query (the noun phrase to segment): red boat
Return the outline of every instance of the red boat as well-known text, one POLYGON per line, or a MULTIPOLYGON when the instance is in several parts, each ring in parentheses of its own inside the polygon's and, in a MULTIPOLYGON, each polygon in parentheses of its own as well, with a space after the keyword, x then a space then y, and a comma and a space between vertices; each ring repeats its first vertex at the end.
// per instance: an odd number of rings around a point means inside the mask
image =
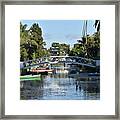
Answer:
POLYGON ((53 72, 53 70, 51 69, 41 68, 43 69, 39 68, 37 69, 32 69, 31 72, 41 73, 46 72, 53 72))

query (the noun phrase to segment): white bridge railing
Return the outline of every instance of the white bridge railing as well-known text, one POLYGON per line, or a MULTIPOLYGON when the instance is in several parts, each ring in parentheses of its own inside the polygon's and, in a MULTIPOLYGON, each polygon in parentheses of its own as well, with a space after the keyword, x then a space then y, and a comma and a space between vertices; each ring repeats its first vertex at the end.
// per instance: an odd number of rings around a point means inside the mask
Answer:
POLYGON ((27 67, 28 68, 29 68, 36 65, 45 64, 50 64, 63 63, 71 65, 73 64, 87 66, 91 67, 95 67, 98 66, 98 60, 96 63, 96 60, 86 58, 75 56, 52 56, 48 57, 44 57, 37 59, 30 60, 22 62, 22 63, 24 67, 23 68, 27 67))

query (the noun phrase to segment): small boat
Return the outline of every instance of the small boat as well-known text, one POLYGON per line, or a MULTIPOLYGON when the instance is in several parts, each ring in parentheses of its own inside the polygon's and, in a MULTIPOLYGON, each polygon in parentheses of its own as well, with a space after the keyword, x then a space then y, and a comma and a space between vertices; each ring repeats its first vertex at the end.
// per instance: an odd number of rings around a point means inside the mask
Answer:
POLYGON ((40 75, 23 75, 25 76, 20 76, 20 80, 22 81, 33 80, 41 80, 40 75))
POLYGON ((39 73, 44 72, 52 72, 54 70, 50 69, 32 69, 31 72, 35 72, 39 73))
POLYGON ((100 76, 100 73, 88 73, 88 76, 100 76))

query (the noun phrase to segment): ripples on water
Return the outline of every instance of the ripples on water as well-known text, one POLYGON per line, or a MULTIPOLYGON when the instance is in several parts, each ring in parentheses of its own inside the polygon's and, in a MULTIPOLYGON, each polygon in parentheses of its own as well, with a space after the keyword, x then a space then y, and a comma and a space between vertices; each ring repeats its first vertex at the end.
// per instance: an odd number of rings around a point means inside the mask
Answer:
POLYGON ((99 78, 93 78, 95 79, 87 78, 78 78, 80 79, 74 78, 69 78, 67 74, 56 74, 54 75, 46 75, 42 76, 42 80, 30 81, 31 80, 25 81, 21 81, 20 84, 21 87, 20 90, 21 93, 20 94, 21 100, 35 100, 33 99, 40 100, 99 100, 100 98, 100 87, 99 78))

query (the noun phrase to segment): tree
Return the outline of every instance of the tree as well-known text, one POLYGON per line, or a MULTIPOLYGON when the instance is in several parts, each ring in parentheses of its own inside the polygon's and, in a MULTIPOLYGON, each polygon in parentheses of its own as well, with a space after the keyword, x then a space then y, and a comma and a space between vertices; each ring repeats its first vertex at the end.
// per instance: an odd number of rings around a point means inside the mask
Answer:
POLYGON ((77 43, 79 44, 74 44, 74 46, 70 52, 69 51, 69 56, 78 56, 83 57, 85 53, 84 51, 84 47, 83 44, 81 44, 77 43))
POLYGON ((60 55, 58 56, 67 55, 69 53, 70 49, 70 45, 68 45, 64 43, 60 44, 60 43, 53 42, 51 48, 50 46, 50 51, 51 55, 60 55))
POLYGON ((38 24, 34 23, 29 30, 30 40, 32 41, 32 45, 34 49, 35 57, 36 58, 38 58, 44 56, 44 50, 45 52, 44 46, 47 44, 43 41, 42 32, 42 31, 38 24))
POLYGON ((21 21, 20 24, 20 60, 22 61, 27 60, 28 56, 27 50, 25 46, 28 38, 28 31, 26 30, 27 26, 26 24, 24 25, 22 25, 21 21))
POLYGON ((88 36, 87 39, 86 49, 87 53, 87 57, 90 58, 95 59, 99 59, 100 57, 100 32, 98 32, 94 33, 92 36, 88 36))
POLYGON ((64 43, 62 45, 61 43, 59 47, 60 51, 60 55, 63 56, 61 55, 65 55, 69 54, 70 49, 70 45, 68 45, 64 43))
POLYGON ((20 25, 20 59, 21 61, 30 60, 41 57, 47 54, 47 49, 44 48, 45 44, 44 40, 43 42, 42 31, 38 24, 35 23, 30 27, 31 28, 27 30, 27 26, 26 24, 24 25, 23 26, 21 22, 20 25))
POLYGON ((87 39, 86 39, 83 37, 81 41, 77 41, 80 42, 78 44, 74 44, 74 46, 69 53, 70 56, 76 56, 85 57, 93 59, 100 59, 100 32, 97 32, 92 35, 91 36, 87 35, 87 39))

